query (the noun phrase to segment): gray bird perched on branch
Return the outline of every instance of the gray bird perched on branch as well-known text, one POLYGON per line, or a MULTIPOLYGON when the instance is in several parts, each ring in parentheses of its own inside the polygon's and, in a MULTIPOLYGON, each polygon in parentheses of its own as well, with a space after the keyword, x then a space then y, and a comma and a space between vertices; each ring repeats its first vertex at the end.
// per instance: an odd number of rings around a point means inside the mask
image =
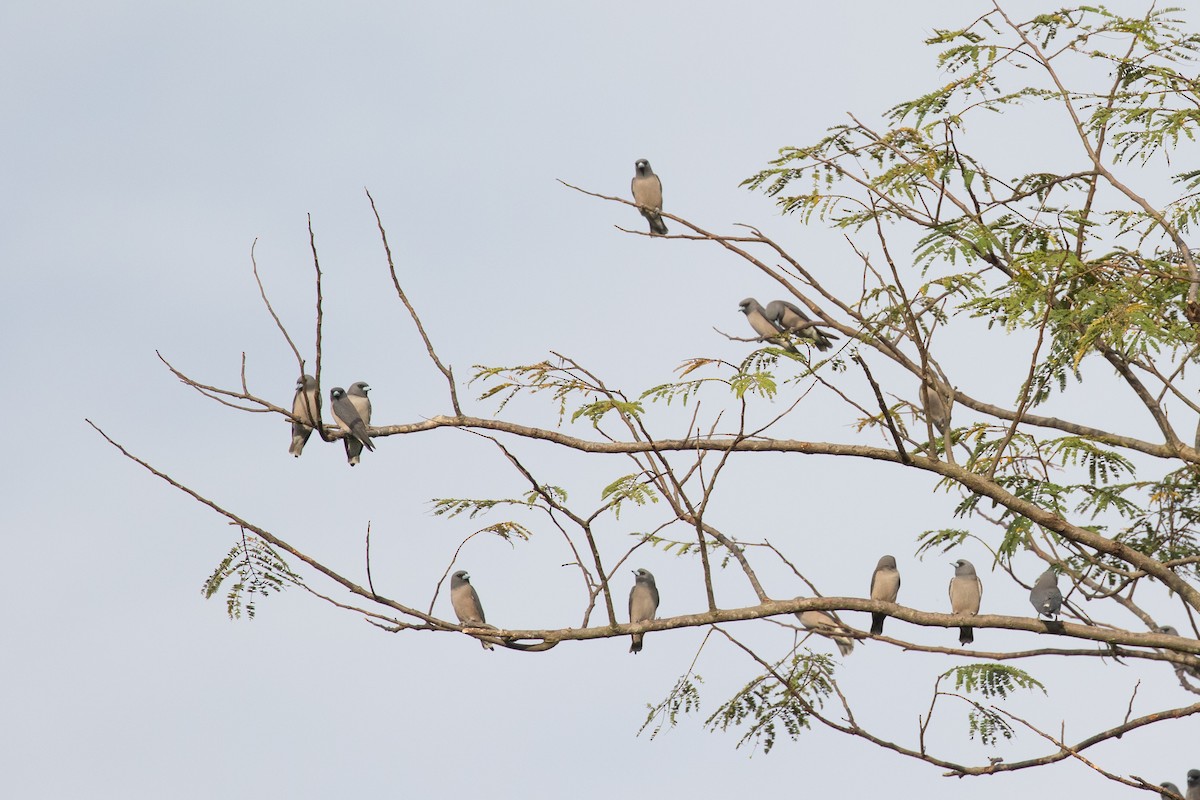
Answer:
MULTIPOLYGON (((949 585, 949 597, 951 602, 952 614, 975 616, 979 611, 982 594, 982 584, 971 562, 961 559, 953 563, 955 574, 949 585)), ((961 626, 959 640, 962 645, 973 643, 973 629, 969 626, 961 626)))
POLYGON ((1061 608, 1063 597, 1057 583, 1057 576, 1052 569, 1047 569, 1037 580, 1030 593, 1029 598, 1039 617, 1044 616, 1057 619, 1061 608))
POLYGON ((360 415, 355 405, 350 399, 343 388, 337 386, 331 390, 331 411, 335 422, 348 438, 353 437, 364 447, 372 452, 375 448, 367 431, 367 425, 360 415))
POLYGON ((317 416, 321 402, 315 377, 305 374, 297 382, 293 404, 292 415, 295 419, 292 423, 292 437, 289 453, 298 458, 317 424, 317 416))
POLYGON ((739 303, 739 310, 745 314, 752 328, 762 339, 795 354, 799 353, 792 343, 782 336, 780 328, 768 318, 765 310, 757 300, 748 296, 739 303))
MULTIPOLYGON (((451 577, 451 587, 450 596, 453 609, 460 623, 465 626, 479 628, 490 628, 495 626, 487 625, 485 617, 478 594, 471 583, 469 574, 464 570, 458 570, 451 577)), ((494 646, 489 642, 480 639, 481 646, 487 650, 494 650, 494 646)))
POLYGON ((949 396, 943 395, 943 388, 940 384, 933 386, 924 382, 919 386, 919 397, 927 417, 941 436, 945 436, 950 427, 952 396, 951 392, 949 396))
POLYGON ((854 641, 849 630, 840 624, 828 613, 818 610, 810 610, 794 614, 805 628, 834 641, 843 657, 848 656, 854 650, 854 641))
POLYGON ((1200 769, 1190 769, 1187 774, 1187 788, 1186 800, 1200 800, 1200 769))
MULTIPOLYGON (((366 382, 360 381, 351 385, 347 391, 346 396, 366 427, 370 426, 372 410, 368 394, 371 388, 366 382)), ((348 462, 352 467, 359 463, 361 453, 363 449, 363 445, 356 437, 349 436, 344 439, 345 449, 348 462)))
MULTIPOLYGON (((880 558, 871 579, 870 588, 870 599, 891 602, 895 602, 901 585, 901 581, 894 556, 886 555, 880 558)), ((876 635, 882 634, 886 614, 879 612, 872 612, 871 634, 876 635)))
POLYGON ((1164 782, 1160 784, 1161 788, 1171 791, 1180 796, 1183 796, 1183 792, 1174 784, 1170 782, 1164 782))
MULTIPOLYGON (((654 620, 659 603, 659 596, 654 577, 649 571, 643 568, 632 570, 636 580, 631 590, 629 598, 629 615, 631 624, 654 620)), ((642 651, 644 634, 636 633, 631 636, 632 643, 629 652, 636 654, 642 651)))
POLYGON ((651 234, 660 236, 668 234, 668 230, 660 214, 663 202, 661 179, 653 172, 649 163, 646 159, 640 159, 635 162, 635 175, 631 182, 632 195, 639 208, 640 213, 649 221, 651 234))
POLYGON ((765 310, 765 316, 784 332, 793 333, 800 338, 813 342, 819 351, 829 350, 832 345, 830 340, 840 338, 834 334, 825 332, 811 324, 811 319, 797 306, 789 302, 781 300, 770 301, 765 310))

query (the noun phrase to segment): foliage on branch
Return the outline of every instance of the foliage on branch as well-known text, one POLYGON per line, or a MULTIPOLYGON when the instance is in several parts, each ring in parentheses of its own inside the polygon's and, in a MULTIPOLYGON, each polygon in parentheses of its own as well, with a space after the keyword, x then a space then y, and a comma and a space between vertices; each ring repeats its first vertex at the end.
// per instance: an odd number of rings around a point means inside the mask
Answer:
MULTIPOLYGON (((432 360, 447 380, 453 416, 373 429, 376 439, 452 426, 476 432, 523 483, 513 499, 434 499, 434 516, 471 519, 501 509, 541 514, 565 540, 587 596, 583 627, 549 631, 487 630, 488 642, 523 651, 544 650, 566 641, 628 635, 615 576, 645 543, 693 563, 708 605, 647 626, 718 630, 762 668, 704 720, 708 730, 741 730, 740 742, 772 747, 820 725, 964 776, 1030 768, 1066 758, 1148 723, 1137 719, 1071 746, 1060 741, 1041 758, 972 766, 929 752, 923 737, 932 706, 915 743, 891 743, 859 726, 837 681, 839 661, 795 646, 794 625, 760 618, 780 615, 771 595, 794 597, 798 579, 823 603, 827 600, 792 559, 799 543, 757 540, 736 517, 730 534, 713 506, 730 462, 763 453, 870 460, 886 469, 915 470, 954 499, 954 526, 934 520, 917 539, 917 556, 954 551, 971 541, 987 548, 998 572, 1028 588, 1017 566, 1033 559, 1064 579, 1063 623, 988 617, 983 625, 1076 638, 1091 649, 970 652, 976 662, 934 675, 934 700, 950 694, 968 704, 968 736, 990 747, 1017 736, 1016 718, 996 704, 1021 691, 1047 690, 1033 674, 999 661, 1072 655, 1095 663, 1110 655, 1192 669, 1192 639, 1138 638, 1127 625, 1158 634, 1161 614, 1194 621, 1200 612, 1200 401, 1188 374, 1200 354, 1200 272, 1186 240, 1200 217, 1200 170, 1178 170, 1200 122, 1200 83, 1192 66, 1200 36, 1183 31, 1175 9, 1155 9, 1136 19, 1091 6, 1065 9, 1017 23, 998 6, 963 28, 939 30, 928 40, 945 75, 941 84, 887 110, 876 125, 852 116, 812 144, 788 147, 743 185, 773 197, 787 220, 830 226, 847 237, 847 263, 815 270, 761 231, 716 234, 664 210, 679 238, 703 240, 734 255, 839 340, 827 354, 796 338, 797 354, 756 339, 724 335, 750 351, 739 361, 686 353, 674 379, 628 394, 559 352, 512 367, 474 366, 493 417, 467 417, 459 408, 452 370, 444 367, 396 279, 397 293, 417 322, 432 360), (503 442, 523 439, 631 460, 578 501, 503 442), (803 441, 783 420, 799 419, 813 391, 843 402, 844 413, 821 430, 849 441, 803 441), (955 357, 975 337, 997 343, 1007 386, 990 390, 974 377, 993 365, 955 357), (723 609, 713 568, 740 572, 760 603, 748 611, 723 609), (1009 125, 1029 118, 1040 136, 1071 148, 1071 156, 1012 151, 1009 125), (547 400, 558 429, 528 426, 503 417, 516 397, 547 400), (726 624, 772 626, 761 656, 725 633, 726 624), (1096 427, 1110 396, 1136 403, 1138 418, 1117 418, 1114 431, 1096 427), (609 537, 601 528, 624 513, 647 525, 609 537), (791 570, 788 583, 759 578, 760 563, 791 570), (563 422, 582 422, 593 440, 566 435, 563 422), (846 712, 838 721, 822 713, 827 701, 846 712), (604 621, 588 629, 593 606, 604 621)), ((298 581, 276 551, 300 558, 370 607, 354 609, 389 631, 420 629, 460 635, 462 626, 367 590, 139 461, 150 470, 248 530, 204 585, 207 597, 235 578, 226 603, 231 616, 254 615, 253 599, 298 581)), ((641 726, 653 736, 701 707, 695 661, 641 726)), ((184 381, 226 405, 285 414, 287 410, 248 393, 199 384, 170 367, 184 381)), ((837 636, 946 657, 963 651, 899 639, 892 626, 887 637, 843 627, 837 636)), ((878 601, 869 610, 944 629, 964 623, 878 601)), ((535 525, 503 520, 466 537, 488 532, 512 543, 532 537, 535 525)), ((789 491, 763 492, 736 505, 780 503, 792 514, 789 491)), ((1160 711, 1153 721, 1198 713, 1196 704, 1160 711)), ((837 496, 838 514, 852 518, 856 510, 837 496)), ((834 602, 804 610, 836 614, 834 602)), ((833 630, 811 634, 810 647, 833 630)))

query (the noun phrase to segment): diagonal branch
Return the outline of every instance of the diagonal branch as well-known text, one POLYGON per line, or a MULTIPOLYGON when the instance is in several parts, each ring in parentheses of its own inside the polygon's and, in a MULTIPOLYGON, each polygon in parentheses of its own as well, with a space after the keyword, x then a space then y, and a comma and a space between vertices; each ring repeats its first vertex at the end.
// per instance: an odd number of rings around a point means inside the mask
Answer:
POLYGON ((397 295, 410 314, 424 343, 429 356, 437 368, 444 376, 448 384, 452 408, 456 414, 462 414, 457 395, 456 384, 451 367, 445 366, 437 355, 419 316, 403 290, 399 281, 390 247, 382 221, 373 198, 368 190, 364 190, 368 197, 373 211, 384 248, 389 269, 397 295))

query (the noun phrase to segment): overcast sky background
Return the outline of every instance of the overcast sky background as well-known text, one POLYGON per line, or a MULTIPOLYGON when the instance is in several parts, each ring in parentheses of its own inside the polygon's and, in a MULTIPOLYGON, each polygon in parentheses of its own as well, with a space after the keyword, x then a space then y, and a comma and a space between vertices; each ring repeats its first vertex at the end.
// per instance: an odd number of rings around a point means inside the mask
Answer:
MULTIPOLYGON (((784 146, 811 143, 849 111, 869 118, 944 81, 923 37, 975 18, 984 4, 908 4, 660 3, 551 4, 8 2, 0 11, 0 97, 4 104, 0 247, 5 279, 0 320, 10 427, 2 455, 7 491, 0 513, 6 556, 0 782, 11 797, 316 797, 467 792, 479 797, 721 796, 738 793, 850 796, 886 791, 932 798, 1088 791, 1097 797, 1135 796, 1073 764, 967 781, 818 728, 766 755, 729 734, 704 732, 701 721, 756 671, 744 654, 711 640, 696 668, 705 679, 702 710, 656 740, 635 736, 646 712, 690 665, 703 630, 653 634, 636 660, 623 640, 564 644, 546 654, 486 653, 464 636, 385 633, 296 589, 261 603, 256 621, 230 622, 221 599, 203 600, 199 588, 237 536, 224 520, 124 459, 85 424, 85 416, 156 467, 361 582, 364 529, 372 522, 372 577, 379 592, 424 608, 461 539, 504 515, 446 521, 430 515, 431 497, 512 497, 526 488, 489 443, 457 430, 389 438, 351 471, 339 446, 313 440, 299 461, 287 455, 287 421, 224 409, 175 381, 154 351, 202 382, 235 387, 243 351, 251 388, 282 406, 291 402, 296 362, 263 308, 249 268, 251 243, 276 310, 311 360, 314 292, 305 214, 311 213, 325 279, 324 387, 369 381, 377 424, 412 422, 450 411, 444 388, 393 291, 364 187, 376 197, 404 283, 443 359, 455 367, 467 413, 494 412, 466 382, 473 364, 533 363, 555 349, 633 393, 666 380, 686 357, 741 358, 748 350, 712 330, 748 335, 737 301, 778 294, 761 275, 713 245, 629 236, 612 226, 644 227, 635 210, 573 193, 554 179, 625 197, 636 158, 647 157, 663 179, 666 208, 715 231, 754 222, 834 283, 853 289, 858 268, 840 237, 779 216, 771 200, 737 186, 784 146)), ((862 595, 878 555, 895 552, 904 577, 901 603, 945 611, 950 557, 914 558, 919 531, 956 524, 932 480, 859 461, 773 457, 735 460, 710 519, 748 541, 767 536, 829 595, 862 595)), ((578 625, 582 596, 559 535, 543 519, 527 518, 535 539, 517 546, 478 536, 461 553, 492 622, 514 628, 578 625)), ((1187 703, 1168 669, 1090 662, 1026 665, 1050 691, 1014 707, 1070 740, 1120 723, 1140 679, 1135 714, 1187 703)), ((937 674, 963 661, 897 652, 876 642, 859 647, 839 674, 862 723, 910 747, 937 674)), ((1088 752, 1110 770, 1179 783, 1200 761, 1196 720, 1159 724, 1088 752)), ((600 487, 631 470, 627 459, 592 460, 520 440, 512 449, 586 511, 598 505, 600 487)), ((633 561, 658 575, 664 617, 704 609, 695 563, 644 548, 633 561)), ((946 357, 963 383, 1004 403, 1021 365, 956 340, 946 357)), ((852 416, 817 392, 774 434, 850 442, 852 416)), ((972 764, 994 753, 966 740, 962 709, 947 707, 929 735, 932 749, 972 764)), ((985 580, 984 611, 1029 614, 1025 591, 991 570, 984 548, 966 546, 985 580)), ((619 553, 657 517, 630 513, 599 531, 607 554, 619 553)), ((718 603, 728 608, 754 601, 742 577, 731 570, 719 576, 718 603)), ((794 576, 758 556, 772 596, 802 593, 794 576)), ((521 422, 552 424, 548 402, 516 402, 504 413, 521 422)), ((787 632, 762 622, 744 635, 774 653, 791 644, 787 632)), ((1029 733, 993 752, 1011 761, 1049 750, 1029 733)), ((897 633, 925 643, 953 641, 954 632, 892 624, 897 633)), ((1049 133, 1017 127, 1006 142, 1026 154, 1049 133)), ((670 408, 661 415, 662 435, 679 435, 691 409, 670 408)), ((985 647, 1031 647, 1026 636, 985 631, 985 647)), ((1088 412, 1121 416, 1134 405, 1116 395, 1088 412)), ((788 386, 760 415, 776 414, 798 390, 788 386)), ((1015 1, 1007 7, 1021 17, 1050 7, 1015 1)), ((1132 410, 1132 431, 1150 429, 1132 410)))

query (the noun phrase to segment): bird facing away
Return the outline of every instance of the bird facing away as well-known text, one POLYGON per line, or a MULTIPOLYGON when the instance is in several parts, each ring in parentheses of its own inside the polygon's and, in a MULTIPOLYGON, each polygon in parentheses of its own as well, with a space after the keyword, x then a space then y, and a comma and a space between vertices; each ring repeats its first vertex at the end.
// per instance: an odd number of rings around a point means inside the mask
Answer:
POLYGON ((1183 792, 1174 784, 1170 782, 1165 782, 1159 785, 1162 788, 1171 791, 1180 796, 1183 796, 1183 792))
MULTIPOLYGON (((371 404, 367 394, 371 388, 366 382, 360 381, 351 385, 346 393, 347 397, 366 427, 370 426, 372 413, 371 404)), ((363 446, 355 437, 345 437, 344 442, 348 463, 352 466, 358 465, 363 446)))
POLYGON ((770 301, 764 312, 767 319, 786 332, 793 333, 800 338, 812 342, 820 352, 830 349, 832 345, 830 339, 840 338, 834 334, 826 333, 814 326, 807 324, 812 321, 800 308, 789 302, 781 300, 770 301))
MULTIPOLYGON (((453 609, 460 623, 465 626, 478 628, 485 627, 494 627, 487 624, 478 594, 471 583, 469 574, 464 570, 458 570, 451 577, 451 587, 450 596, 453 609)), ((487 650, 495 650, 490 642, 480 640, 482 647, 487 650)))
POLYGON ((1047 569, 1037 580, 1030 593, 1030 601, 1037 612, 1038 617, 1045 616, 1057 619, 1061 608, 1063 597, 1057 583, 1057 576, 1052 569, 1047 569))
POLYGON ((651 235, 666 235, 668 230, 660 214, 663 202, 661 181, 651 168, 650 163, 645 159, 640 159, 635 162, 635 175, 631 182, 631 189, 634 200, 638 204, 640 213, 649 221, 651 235))
POLYGON ((1186 800, 1200 800, 1200 769, 1190 769, 1187 774, 1187 789, 1186 800))
POLYGON ((919 399, 928 418, 940 435, 945 436, 950 427, 952 399, 949 403, 943 388, 940 384, 933 385, 923 382, 919 388, 919 399))
POLYGON ((337 386, 331 390, 331 409, 334 421, 347 437, 353 437, 363 446, 372 451, 375 449, 368 433, 366 424, 359 414, 354 404, 349 398, 343 388, 337 386))
MULTIPOLYGON (((654 577, 649 571, 643 568, 632 570, 636 580, 631 590, 629 598, 629 615, 631 624, 654 620, 659 603, 659 596, 654 577)), ((640 633, 631 634, 632 643, 629 652, 636 654, 642 651, 644 634, 640 633)))
POLYGON ((810 610, 794 614, 805 628, 823 636, 830 638, 834 641, 843 657, 847 656, 853 651, 854 641, 848 629, 841 625, 830 615, 824 611, 810 610))
POLYGON ((317 416, 321 403, 315 378, 305 373, 297 382, 293 404, 292 415, 295 419, 292 424, 292 439, 288 452, 298 459, 302 451, 317 423, 317 416))
POLYGON ((745 314, 752 328, 762 339, 795 354, 799 352, 785 337, 780 336, 781 331, 777 325, 769 319, 764 308, 753 297, 748 297, 739 302, 739 310, 745 314))
MULTIPOLYGON (((886 555, 880 558, 871 579, 870 588, 870 599, 891 602, 895 602, 901 585, 901 581, 894 556, 886 555)), ((872 621, 871 632, 874 636, 882 634, 886 614, 879 612, 872 612, 872 621)))
MULTIPOLYGON (((971 562, 961 559, 953 563, 955 574, 949 585, 949 595, 952 613, 958 615, 974 615, 978 613, 982 594, 982 584, 971 562)), ((973 643, 973 629, 969 626, 961 626, 959 640, 962 645, 973 643)))

